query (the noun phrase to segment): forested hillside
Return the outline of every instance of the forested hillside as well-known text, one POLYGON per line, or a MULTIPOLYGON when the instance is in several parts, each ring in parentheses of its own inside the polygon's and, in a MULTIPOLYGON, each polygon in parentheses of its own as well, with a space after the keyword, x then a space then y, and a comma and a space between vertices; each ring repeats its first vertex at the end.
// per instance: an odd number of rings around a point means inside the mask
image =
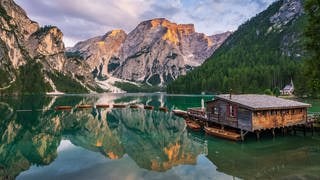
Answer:
POLYGON ((303 49, 303 35, 304 27, 307 21, 303 11, 303 5, 301 0, 281 0, 274 3, 266 10, 249 20, 238 28, 226 41, 203 65, 184 76, 180 77, 166 88, 169 93, 198 93, 203 92, 222 93, 229 92, 231 88, 234 93, 258 93, 263 92, 267 89, 280 89, 292 79, 296 84, 299 78, 305 53, 303 49))

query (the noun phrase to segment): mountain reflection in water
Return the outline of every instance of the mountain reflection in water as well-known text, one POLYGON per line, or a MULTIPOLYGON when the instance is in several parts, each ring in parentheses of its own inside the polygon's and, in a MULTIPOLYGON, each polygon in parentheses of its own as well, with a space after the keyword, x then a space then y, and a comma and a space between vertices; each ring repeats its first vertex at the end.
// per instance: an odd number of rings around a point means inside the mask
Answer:
POLYGON ((1 98, 0 106, 0 179, 59 179, 173 179, 230 179, 237 177, 246 179, 265 178, 320 178, 320 139, 319 134, 312 137, 291 136, 287 137, 279 137, 274 140, 266 138, 258 142, 250 139, 243 143, 237 143, 205 136, 201 133, 187 132, 184 120, 175 116, 171 113, 165 113, 157 110, 159 106, 165 106, 170 109, 177 107, 183 109, 200 105, 202 97, 206 100, 213 99, 209 96, 187 96, 168 96, 161 94, 121 95, 108 94, 96 96, 73 96, 51 97, 30 96, 1 98), (128 108, 118 109, 78 109, 74 108, 70 111, 53 111, 54 107, 60 105, 70 105, 74 107, 80 104, 114 104, 146 104, 156 106, 156 110, 132 109, 128 108))

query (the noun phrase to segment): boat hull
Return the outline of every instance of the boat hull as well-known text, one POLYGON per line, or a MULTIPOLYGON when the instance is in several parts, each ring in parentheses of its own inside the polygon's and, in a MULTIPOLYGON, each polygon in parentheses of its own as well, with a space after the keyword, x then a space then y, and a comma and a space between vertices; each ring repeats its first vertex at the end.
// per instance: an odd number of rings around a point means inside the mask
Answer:
POLYGON ((204 127, 204 132, 205 130, 206 134, 221 138, 235 141, 240 141, 241 139, 241 135, 237 133, 225 130, 223 130, 216 128, 208 127, 204 127))

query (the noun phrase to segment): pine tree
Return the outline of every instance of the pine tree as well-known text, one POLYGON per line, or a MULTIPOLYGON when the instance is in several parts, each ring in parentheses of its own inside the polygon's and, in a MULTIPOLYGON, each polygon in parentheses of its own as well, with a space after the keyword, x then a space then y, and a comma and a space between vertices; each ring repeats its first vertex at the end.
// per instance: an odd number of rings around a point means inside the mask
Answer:
POLYGON ((308 78, 307 83, 307 87, 313 97, 319 97, 320 95, 320 40, 320 0, 306 0, 305 9, 308 16, 308 24, 305 31, 305 36, 307 37, 306 48, 310 56, 308 58, 305 62, 306 71, 306 75, 308 78))

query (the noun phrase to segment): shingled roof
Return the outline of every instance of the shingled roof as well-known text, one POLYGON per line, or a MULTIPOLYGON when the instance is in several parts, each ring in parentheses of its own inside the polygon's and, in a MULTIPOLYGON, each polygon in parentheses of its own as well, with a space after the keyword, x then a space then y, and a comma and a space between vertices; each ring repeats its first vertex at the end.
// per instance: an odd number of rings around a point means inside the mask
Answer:
POLYGON ((213 101, 218 100, 218 99, 238 104, 247 108, 251 110, 261 110, 282 109, 303 108, 311 107, 311 105, 309 104, 303 103, 296 101, 279 98, 273 96, 263 95, 250 94, 236 95, 231 95, 231 100, 229 94, 224 94, 220 95, 217 95, 213 101))

